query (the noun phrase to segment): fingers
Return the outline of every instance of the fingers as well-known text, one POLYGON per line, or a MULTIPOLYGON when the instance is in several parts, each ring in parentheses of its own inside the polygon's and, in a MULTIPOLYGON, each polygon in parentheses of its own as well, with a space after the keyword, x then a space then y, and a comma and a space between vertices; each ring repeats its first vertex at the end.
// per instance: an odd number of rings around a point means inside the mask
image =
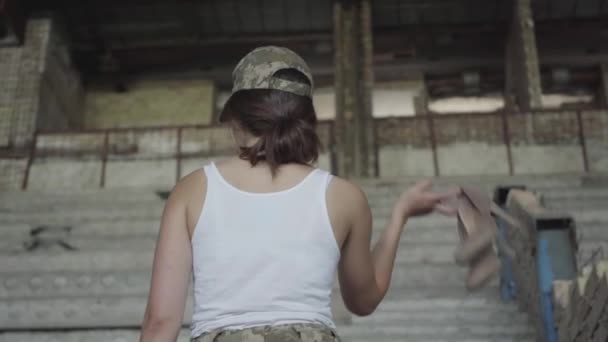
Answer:
POLYGON ((440 203, 435 205, 434 210, 446 216, 455 216, 457 213, 457 209, 454 207, 446 204, 440 203))
POLYGON ((450 189, 442 193, 443 199, 447 199, 459 196, 462 192, 462 188, 460 187, 451 187, 450 189))

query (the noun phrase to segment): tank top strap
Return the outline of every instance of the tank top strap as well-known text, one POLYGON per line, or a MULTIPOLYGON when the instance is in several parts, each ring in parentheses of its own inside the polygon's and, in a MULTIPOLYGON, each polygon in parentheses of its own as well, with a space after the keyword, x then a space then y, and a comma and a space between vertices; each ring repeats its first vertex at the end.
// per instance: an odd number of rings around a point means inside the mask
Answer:
POLYGON ((327 191, 327 189, 332 178, 332 176, 330 172, 321 169, 317 169, 317 173, 319 181, 319 186, 321 189, 324 198, 327 191))

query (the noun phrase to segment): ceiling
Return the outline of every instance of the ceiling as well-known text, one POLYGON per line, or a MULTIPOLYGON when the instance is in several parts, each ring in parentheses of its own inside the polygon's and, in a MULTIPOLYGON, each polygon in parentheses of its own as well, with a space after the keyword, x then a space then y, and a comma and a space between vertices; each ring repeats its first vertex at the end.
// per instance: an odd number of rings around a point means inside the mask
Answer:
MULTIPOLYGON (((224 79, 239 57, 254 47, 267 44, 280 44, 294 49, 306 58, 320 77, 331 77, 333 70, 332 0, 54 0, 27 0, 31 12, 54 11, 63 18, 76 61, 86 75, 97 75, 108 71, 103 61, 111 60, 116 67, 112 72, 123 74, 196 70, 213 78, 224 79)), ((378 78, 402 77, 415 72, 455 72, 472 68, 502 68, 505 41, 511 10, 511 0, 373 0, 374 55, 378 78)), ((543 62, 559 64, 592 64, 608 55, 608 0, 532 0, 536 24, 538 45, 543 62)))

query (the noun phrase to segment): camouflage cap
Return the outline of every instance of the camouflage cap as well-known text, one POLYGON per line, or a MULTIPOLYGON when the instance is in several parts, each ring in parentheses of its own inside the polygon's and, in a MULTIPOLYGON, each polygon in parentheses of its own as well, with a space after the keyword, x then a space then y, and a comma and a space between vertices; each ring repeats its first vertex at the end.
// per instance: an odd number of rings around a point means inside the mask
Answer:
POLYGON ((242 58, 233 71, 233 93, 240 90, 255 89, 274 89, 289 92, 303 96, 312 97, 313 81, 310 69, 305 61, 293 51, 283 47, 270 46, 266 46, 255 49, 242 58), (305 75, 309 80, 311 85, 304 84, 281 79, 274 76, 277 71, 286 69, 296 69, 305 75))

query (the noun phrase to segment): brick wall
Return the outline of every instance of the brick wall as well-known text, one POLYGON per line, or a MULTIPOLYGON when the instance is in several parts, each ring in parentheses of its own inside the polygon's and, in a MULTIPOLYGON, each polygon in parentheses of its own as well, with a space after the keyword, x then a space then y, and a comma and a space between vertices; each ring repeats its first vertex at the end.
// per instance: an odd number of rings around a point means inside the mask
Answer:
POLYGON ((71 66, 67 57, 67 49, 59 31, 51 18, 33 18, 28 21, 25 34, 24 45, 17 47, 6 47, 0 48, 0 73, 2 80, 0 87, 0 147, 12 147, 18 149, 23 148, 32 138, 33 133, 38 126, 64 128, 68 127, 66 116, 76 116, 82 111, 78 104, 80 100, 80 80, 78 75, 71 66))
POLYGON ((0 146, 12 146, 21 147, 29 141, 35 128, 39 104, 39 91, 41 75, 44 65, 44 60, 43 56, 47 46, 51 27, 51 19, 32 19, 27 23, 24 46, 17 47, 0 48, 0 72, 3 76, 2 89, 2 95, 0 95, 0 112, 2 124, 0 131, 0 146))

